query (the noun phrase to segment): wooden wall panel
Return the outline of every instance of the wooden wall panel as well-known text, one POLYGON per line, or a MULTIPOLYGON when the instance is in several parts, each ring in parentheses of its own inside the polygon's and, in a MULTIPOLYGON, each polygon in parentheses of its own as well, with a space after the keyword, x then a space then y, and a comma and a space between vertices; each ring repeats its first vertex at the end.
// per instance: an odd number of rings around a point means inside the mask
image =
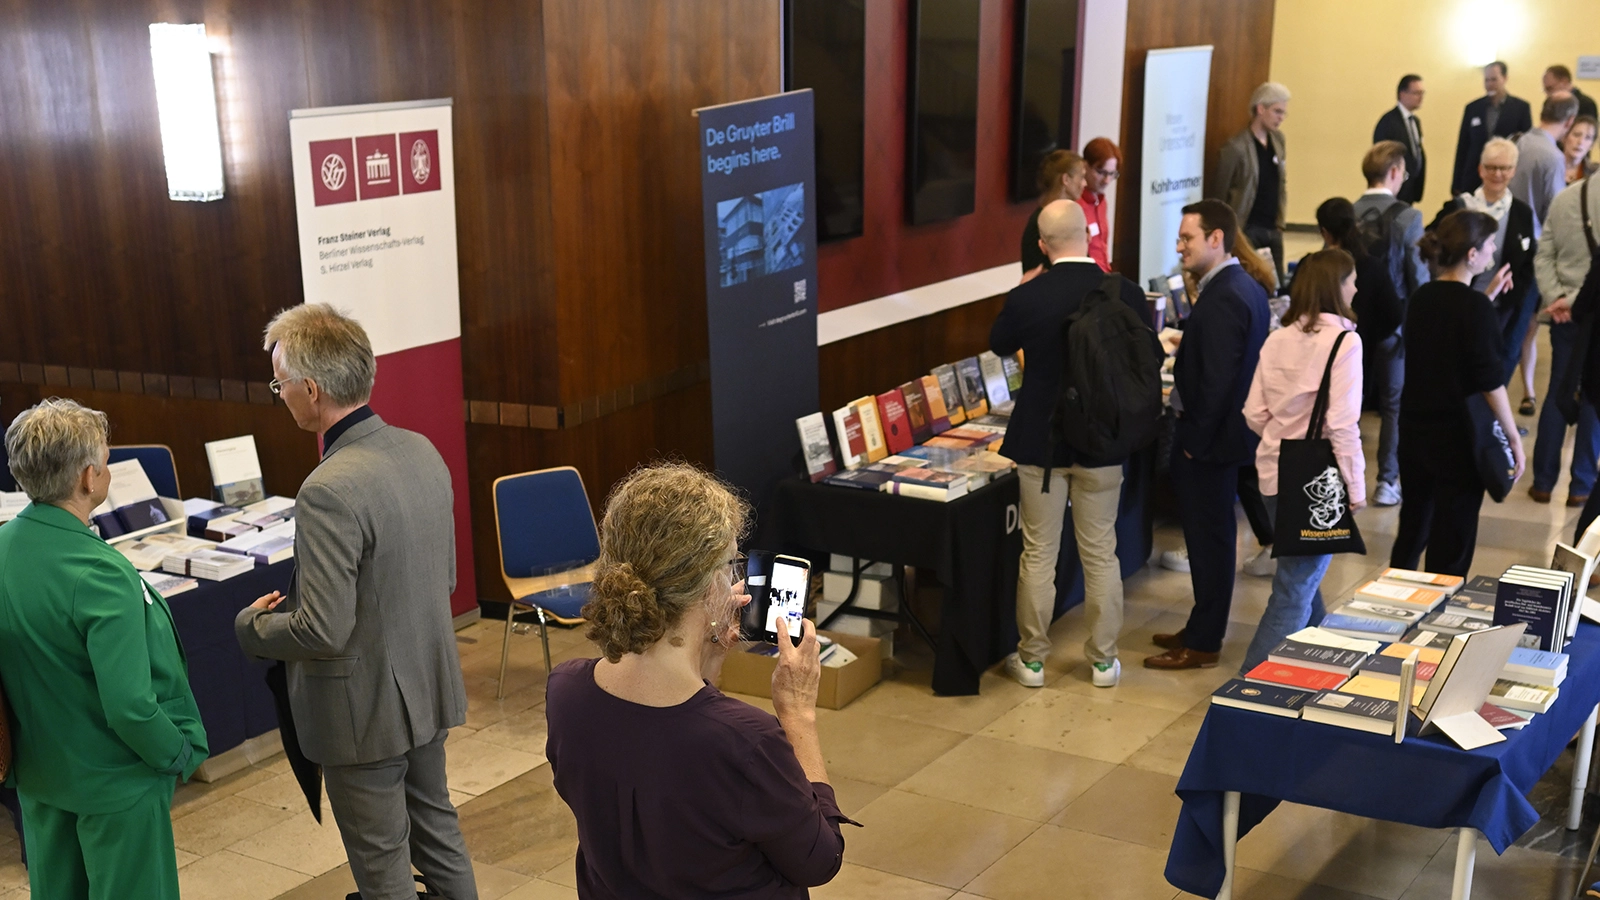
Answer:
POLYGON ((819 348, 820 399, 823 410, 832 410, 859 396, 881 393, 928 372, 935 366, 975 355, 988 349, 988 333, 1005 300, 1001 295, 881 329, 819 348))
POLYGON ((1210 192, 1220 146, 1249 124, 1248 100, 1254 89, 1269 78, 1275 0, 1208 0, 1201 15, 1194 4, 1171 0, 1129 0, 1121 141, 1125 162, 1118 192, 1114 256, 1117 270, 1136 278, 1138 270, 1142 131, 1145 60, 1148 49, 1211 44, 1213 48, 1206 138, 1206 186, 1210 192))

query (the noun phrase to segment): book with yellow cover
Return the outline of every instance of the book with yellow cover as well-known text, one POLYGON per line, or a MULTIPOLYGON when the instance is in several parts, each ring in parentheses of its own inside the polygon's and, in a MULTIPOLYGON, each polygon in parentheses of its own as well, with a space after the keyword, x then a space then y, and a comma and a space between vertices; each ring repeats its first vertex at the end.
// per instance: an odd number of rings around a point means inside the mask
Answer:
MULTIPOLYGON (((1400 685, 1398 681, 1392 681, 1370 675, 1359 673, 1339 687, 1340 692, 1399 702, 1400 685)), ((1427 688, 1427 682, 1418 682, 1413 691, 1412 705, 1419 704, 1427 688)))
POLYGON ((866 396, 853 401, 851 405, 855 407, 861 422, 862 435, 866 444, 865 458, 868 463, 875 463, 885 458, 888 454, 888 450, 874 397, 866 396))
POLYGON ((1404 643, 1393 643, 1383 649, 1380 655, 1404 659, 1414 650, 1418 651, 1418 663, 1431 663, 1435 665, 1442 661, 1444 650, 1439 648, 1413 645, 1404 643))
POLYGON ((950 429, 952 425, 950 413, 938 379, 931 374, 920 377, 921 387, 929 409, 930 419, 929 423, 932 433, 936 435, 950 429))

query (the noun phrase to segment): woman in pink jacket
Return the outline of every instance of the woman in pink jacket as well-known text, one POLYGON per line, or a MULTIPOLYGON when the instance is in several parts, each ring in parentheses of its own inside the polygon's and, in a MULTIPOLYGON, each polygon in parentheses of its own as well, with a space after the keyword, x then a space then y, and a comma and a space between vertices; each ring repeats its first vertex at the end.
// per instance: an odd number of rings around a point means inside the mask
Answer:
MULTIPOLYGON (((1356 291, 1354 259, 1342 249, 1329 249, 1310 254, 1299 266, 1291 288, 1291 300, 1280 329, 1271 333, 1264 343, 1242 414, 1251 429, 1261 436, 1255 457, 1261 492, 1269 512, 1275 520, 1279 490, 1278 465, 1280 441, 1305 437, 1327 360, 1340 333, 1348 331, 1331 369, 1329 402, 1323 433, 1330 441, 1354 511, 1365 506, 1365 464, 1360 442, 1359 421, 1362 392, 1362 347, 1349 304, 1356 291)), ((1248 650, 1241 674, 1258 666, 1287 635, 1321 621, 1325 612, 1319 586, 1331 560, 1331 555, 1280 557, 1267 606, 1248 650)))

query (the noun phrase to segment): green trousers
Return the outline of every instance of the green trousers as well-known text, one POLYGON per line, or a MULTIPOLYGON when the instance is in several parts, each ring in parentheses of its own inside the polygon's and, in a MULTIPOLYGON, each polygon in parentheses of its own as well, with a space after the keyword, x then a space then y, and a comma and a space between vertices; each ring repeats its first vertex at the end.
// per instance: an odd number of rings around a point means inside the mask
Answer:
POLYGON ((27 794, 19 791, 28 850, 30 890, 33 900, 179 900, 179 886, 170 812, 173 785, 170 781, 159 784, 125 810, 107 814, 81 815, 30 800, 27 794))

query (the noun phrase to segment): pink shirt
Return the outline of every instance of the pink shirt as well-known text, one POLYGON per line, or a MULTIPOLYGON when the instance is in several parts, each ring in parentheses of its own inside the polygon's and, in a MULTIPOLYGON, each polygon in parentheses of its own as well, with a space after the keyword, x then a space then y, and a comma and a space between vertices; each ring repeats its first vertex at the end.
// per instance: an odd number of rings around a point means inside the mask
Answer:
POLYGON ((1088 256, 1105 272, 1111 272, 1108 259, 1107 208, 1106 196, 1085 189, 1077 201, 1084 211, 1090 236, 1088 243, 1088 256))
POLYGON ((1278 495, 1278 461, 1280 440, 1305 438, 1327 358, 1341 330, 1349 330, 1331 372, 1329 404, 1322 435, 1330 440, 1352 503, 1365 502, 1365 463, 1360 442, 1359 421, 1363 387, 1362 346, 1353 323, 1334 314, 1321 313, 1317 330, 1308 334, 1297 323, 1272 332, 1264 343, 1242 414, 1250 428, 1262 437, 1255 457, 1262 495, 1278 495))

